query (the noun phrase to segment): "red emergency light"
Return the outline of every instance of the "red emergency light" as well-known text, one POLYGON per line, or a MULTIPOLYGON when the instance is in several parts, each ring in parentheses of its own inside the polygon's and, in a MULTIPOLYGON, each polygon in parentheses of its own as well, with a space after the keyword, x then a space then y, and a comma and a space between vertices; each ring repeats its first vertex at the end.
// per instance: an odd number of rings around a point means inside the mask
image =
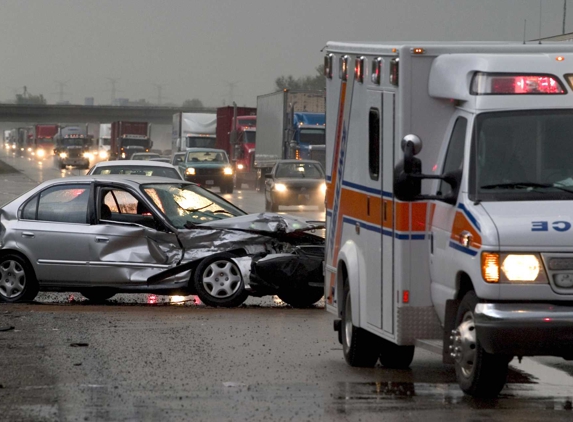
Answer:
POLYGON ((479 72, 474 75, 470 91, 472 95, 557 95, 566 94, 566 90, 557 76, 546 74, 517 74, 495 73, 487 73, 479 72))

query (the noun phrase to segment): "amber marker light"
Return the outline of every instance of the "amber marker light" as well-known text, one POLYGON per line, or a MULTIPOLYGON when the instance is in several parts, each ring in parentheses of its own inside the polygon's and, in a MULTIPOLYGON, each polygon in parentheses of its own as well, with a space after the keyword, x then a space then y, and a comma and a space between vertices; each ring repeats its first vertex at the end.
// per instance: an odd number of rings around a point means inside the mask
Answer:
POLYGON ((500 277, 499 254, 493 253, 483 252, 481 256, 482 275, 485 281, 489 283, 498 283, 500 277))
POLYGON ((556 61, 559 61, 560 62, 565 60, 566 59, 562 56, 558 56, 557 58, 556 56, 556 61))

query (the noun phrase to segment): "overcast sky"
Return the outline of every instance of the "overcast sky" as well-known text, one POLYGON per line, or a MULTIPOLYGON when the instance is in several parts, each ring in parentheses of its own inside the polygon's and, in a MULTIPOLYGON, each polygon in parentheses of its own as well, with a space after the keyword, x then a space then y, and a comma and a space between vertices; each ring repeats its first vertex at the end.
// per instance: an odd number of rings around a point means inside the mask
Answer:
MULTIPOLYGON (((119 78, 117 97, 157 101, 157 84, 163 85, 163 102, 180 103, 186 99, 199 98, 207 105, 218 106, 229 101, 229 83, 236 83, 234 98, 239 104, 255 105, 257 95, 273 91, 275 78, 281 75, 301 76, 311 74, 322 59, 321 49, 327 41, 464 40, 499 40, 522 41, 525 18, 527 22, 526 39, 539 38, 539 0, 0 0, 0 101, 10 100, 25 84, 32 94, 43 94, 51 104, 58 100, 56 81, 67 82, 65 99, 82 104, 85 97, 95 97, 96 104, 109 104, 111 96, 109 78, 119 78)), ((562 33, 563 0, 542 0, 541 37, 562 33)), ((569 0, 566 32, 573 32, 573 1, 569 0)))

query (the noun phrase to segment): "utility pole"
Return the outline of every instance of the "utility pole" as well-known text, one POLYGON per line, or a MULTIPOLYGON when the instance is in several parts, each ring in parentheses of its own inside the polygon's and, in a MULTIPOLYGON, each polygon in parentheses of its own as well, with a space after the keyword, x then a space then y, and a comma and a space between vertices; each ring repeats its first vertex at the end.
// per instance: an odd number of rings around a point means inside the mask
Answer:
POLYGON ((153 83, 152 85, 157 89, 157 105, 161 105, 162 103, 163 97, 162 95, 163 87, 166 85, 162 84, 157 84, 153 83))
POLYGON ((565 34, 566 26, 566 18, 567 4, 567 0, 564 0, 563 13, 563 21, 562 34, 565 34))
POLYGON ((58 96, 58 102, 61 103, 64 101, 64 95, 66 94, 64 90, 64 89, 69 81, 55 81, 58 87, 58 92, 56 93, 58 96))
POLYGON ((116 90, 116 85, 120 78, 115 78, 107 77, 106 79, 110 82, 111 86, 111 95, 110 104, 113 105, 116 98, 117 88, 116 90))
POLYGON ((233 104, 234 100, 234 90, 238 83, 239 82, 226 82, 227 85, 229 89, 229 104, 233 104))

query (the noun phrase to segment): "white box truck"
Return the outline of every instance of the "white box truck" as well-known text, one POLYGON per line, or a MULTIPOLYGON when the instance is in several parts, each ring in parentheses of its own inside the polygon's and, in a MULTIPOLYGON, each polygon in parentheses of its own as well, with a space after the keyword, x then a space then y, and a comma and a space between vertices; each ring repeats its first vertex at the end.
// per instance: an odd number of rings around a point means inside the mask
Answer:
POLYGON ((325 67, 327 90, 326 164, 327 184, 327 229, 325 275, 326 308, 340 318, 335 323, 346 361, 353 366, 373 366, 378 360, 385 367, 404 368, 411 364, 416 346, 442 351, 444 362, 454 364, 458 382, 463 392, 476 396, 496 396, 505 385, 508 366, 513 357, 551 355, 573 360, 573 143, 571 138, 573 131, 573 45, 564 44, 439 43, 375 44, 329 42, 326 48, 325 67))
POLYGON ((172 136, 172 154, 180 151, 184 151, 188 148, 194 147, 209 148, 215 148, 216 142, 216 137, 217 117, 215 113, 177 113, 173 115, 172 136))

